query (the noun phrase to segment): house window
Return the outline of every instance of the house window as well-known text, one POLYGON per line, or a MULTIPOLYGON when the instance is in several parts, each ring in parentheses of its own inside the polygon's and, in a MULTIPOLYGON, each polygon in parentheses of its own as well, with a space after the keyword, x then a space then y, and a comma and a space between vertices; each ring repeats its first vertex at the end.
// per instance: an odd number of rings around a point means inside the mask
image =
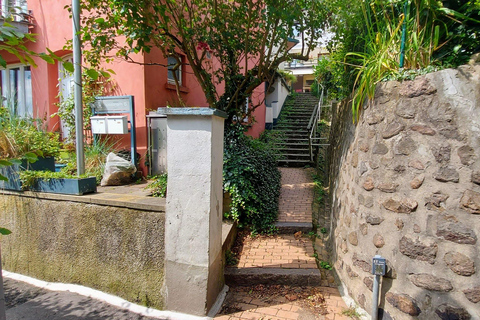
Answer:
POLYGON ((19 21, 24 21, 25 19, 24 15, 28 14, 27 1, 25 0, 0 0, 1 4, 1 13, 3 18, 6 18, 11 17, 14 21, 21 22, 19 21))
POLYGON ((182 66, 181 63, 175 71, 174 69, 177 65, 178 62, 177 59, 182 63, 182 58, 179 56, 176 57, 170 56, 167 58, 168 70, 168 75, 167 79, 169 84, 175 84, 174 72, 175 74, 179 85, 182 85, 182 66))
POLYGON ((32 81, 30 66, 11 66, 1 71, 1 88, 3 100, 2 105, 9 108, 14 114, 24 117, 33 117, 32 81))

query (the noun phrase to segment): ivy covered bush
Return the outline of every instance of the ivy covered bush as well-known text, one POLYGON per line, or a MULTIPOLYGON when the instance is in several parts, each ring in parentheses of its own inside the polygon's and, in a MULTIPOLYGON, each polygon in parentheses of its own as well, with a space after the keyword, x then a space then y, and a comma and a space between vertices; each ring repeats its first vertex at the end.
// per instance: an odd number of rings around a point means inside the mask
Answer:
POLYGON ((281 175, 277 167, 276 159, 272 148, 265 142, 245 135, 243 127, 239 125, 231 125, 226 127, 224 139, 224 161, 223 174, 224 190, 230 194, 231 200, 230 211, 226 213, 226 217, 238 221, 241 226, 250 226, 254 232, 271 232, 275 230, 274 223, 277 219, 278 209, 278 202, 281 184, 281 175))

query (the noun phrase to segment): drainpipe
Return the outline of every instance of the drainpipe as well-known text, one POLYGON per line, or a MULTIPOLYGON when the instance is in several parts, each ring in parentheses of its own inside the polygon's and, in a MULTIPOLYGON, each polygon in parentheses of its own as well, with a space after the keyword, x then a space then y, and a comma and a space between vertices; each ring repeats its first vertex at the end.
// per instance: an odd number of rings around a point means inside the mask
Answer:
POLYGON ((372 320, 378 320, 378 301, 379 295, 380 277, 385 275, 386 269, 386 259, 376 254, 373 259, 372 268, 372 273, 374 276, 373 290, 372 301, 372 310, 371 314, 372 316, 372 320))
POLYGON ((85 170, 84 152, 83 119, 82 87, 81 60, 81 45, 79 32, 80 30, 80 4, 79 0, 72 0, 72 9, 73 31, 73 51, 74 73, 74 91, 75 113, 76 146, 77 170, 77 176, 84 174, 85 170))

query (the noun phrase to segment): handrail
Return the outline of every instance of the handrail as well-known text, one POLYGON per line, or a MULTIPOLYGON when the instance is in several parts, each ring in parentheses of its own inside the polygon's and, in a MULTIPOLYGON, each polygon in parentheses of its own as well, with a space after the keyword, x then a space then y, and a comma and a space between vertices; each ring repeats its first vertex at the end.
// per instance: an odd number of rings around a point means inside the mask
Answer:
POLYGON ((315 108, 310 119, 310 121, 308 127, 310 130, 309 143, 310 155, 310 159, 312 163, 314 161, 313 146, 313 140, 320 139, 316 137, 317 133, 317 131, 318 123, 321 117, 321 111, 323 103, 324 95, 324 86, 317 82, 317 92, 318 92, 321 85, 322 89, 320 97, 317 108, 315 108))

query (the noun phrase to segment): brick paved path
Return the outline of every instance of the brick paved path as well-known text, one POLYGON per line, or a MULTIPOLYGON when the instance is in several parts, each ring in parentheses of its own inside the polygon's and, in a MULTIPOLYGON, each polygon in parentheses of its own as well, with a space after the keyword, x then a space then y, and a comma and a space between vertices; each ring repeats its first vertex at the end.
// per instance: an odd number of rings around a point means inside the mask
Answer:
MULTIPOLYGON (((231 287, 221 311, 214 320, 313 320, 317 319, 334 320, 350 319, 341 313, 347 307, 336 288, 324 287, 302 287, 279 285, 254 285, 248 284, 248 286, 231 287), (312 297, 318 297, 318 301, 312 301, 312 297)), ((281 234, 271 237, 260 237, 246 240, 236 268, 245 271, 262 269, 267 274, 274 270, 289 270, 293 272, 307 269, 317 273, 317 267, 311 238, 299 232, 295 234, 281 234)), ((282 174, 282 186, 279 207, 279 214, 278 221, 286 223, 312 223, 312 205, 314 193, 314 185, 311 177, 310 170, 299 168, 279 168, 282 174)))
POLYGON ((312 206, 314 185, 310 173, 306 169, 298 168, 279 168, 282 175, 281 181, 282 185, 279 203, 279 209, 278 222, 312 222, 312 206))

